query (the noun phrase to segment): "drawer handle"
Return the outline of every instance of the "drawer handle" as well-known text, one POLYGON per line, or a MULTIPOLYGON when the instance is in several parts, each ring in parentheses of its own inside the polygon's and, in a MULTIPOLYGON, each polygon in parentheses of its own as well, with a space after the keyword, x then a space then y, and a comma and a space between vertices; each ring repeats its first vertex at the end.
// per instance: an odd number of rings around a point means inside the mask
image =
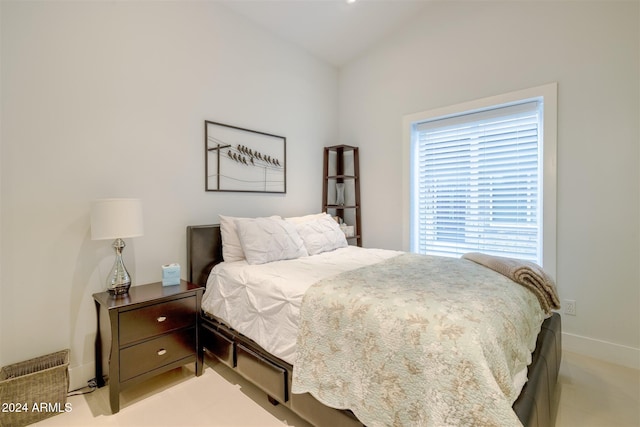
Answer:
POLYGON ((157 355, 160 356, 161 356, 167 353, 167 350, 165 349, 161 349, 157 351, 157 355))
POLYGON ((167 318, 166 316, 160 316, 157 318, 157 322, 160 323, 164 322, 167 318))

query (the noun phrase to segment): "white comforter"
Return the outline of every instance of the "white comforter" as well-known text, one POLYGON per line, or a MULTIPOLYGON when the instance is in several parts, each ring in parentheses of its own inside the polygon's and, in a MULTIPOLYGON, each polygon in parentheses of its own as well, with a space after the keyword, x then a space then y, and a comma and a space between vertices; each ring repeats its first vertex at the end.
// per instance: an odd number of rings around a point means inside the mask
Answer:
POLYGON ((401 252, 381 249, 365 249, 353 246, 308 257, 257 265, 249 265, 246 261, 226 262, 216 265, 209 277, 202 305, 203 310, 222 320, 228 325, 255 341, 267 351, 293 365, 295 360, 295 350, 301 302, 304 294, 310 286, 320 280, 340 273, 376 263, 401 254, 401 252))

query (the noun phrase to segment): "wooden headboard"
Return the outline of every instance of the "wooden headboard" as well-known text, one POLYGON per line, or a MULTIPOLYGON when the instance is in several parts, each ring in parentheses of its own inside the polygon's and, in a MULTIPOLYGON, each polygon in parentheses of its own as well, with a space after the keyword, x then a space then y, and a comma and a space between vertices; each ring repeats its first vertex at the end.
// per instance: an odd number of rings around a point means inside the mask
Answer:
POLYGON ((222 241, 220 231, 220 225, 211 225, 187 226, 187 259, 188 273, 187 280, 201 286, 206 286, 207 279, 212 268, 217 264, 223 261, 222 252, 222 241))

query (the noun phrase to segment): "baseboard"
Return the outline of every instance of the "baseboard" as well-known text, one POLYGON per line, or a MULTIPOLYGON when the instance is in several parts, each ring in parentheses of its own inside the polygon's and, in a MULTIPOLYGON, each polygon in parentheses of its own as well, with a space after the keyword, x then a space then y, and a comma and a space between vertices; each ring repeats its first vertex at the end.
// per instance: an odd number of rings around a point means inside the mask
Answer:
POLYGON ((640 349, 586 337, 565 332, 562 332, 562 348, 566 350, 581 354, 615 364, 631 368, 640 370, 640 349))

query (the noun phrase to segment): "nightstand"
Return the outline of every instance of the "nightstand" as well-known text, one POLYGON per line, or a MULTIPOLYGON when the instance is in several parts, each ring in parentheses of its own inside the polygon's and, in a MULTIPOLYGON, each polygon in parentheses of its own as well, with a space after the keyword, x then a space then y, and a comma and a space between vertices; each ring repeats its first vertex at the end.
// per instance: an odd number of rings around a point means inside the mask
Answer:
POLYGON ((119 394, 122 389, 188 363, 195 362, 196 375, 201 376, 203 368, 203 350, 199 338, 200 308, 204 288, 182 280, 179 285, 163 287, 161 282, 131 287, 127 295, 115 297, 106 292, 93 294, 98 321, 95 345, 95 368, 98 387, 105 386, 102 370, 102 337, 100 329, 100 308, 108 310, 111 345, 109 363, 109 390, 111 411, 116 414, 119 410, 119 394))

